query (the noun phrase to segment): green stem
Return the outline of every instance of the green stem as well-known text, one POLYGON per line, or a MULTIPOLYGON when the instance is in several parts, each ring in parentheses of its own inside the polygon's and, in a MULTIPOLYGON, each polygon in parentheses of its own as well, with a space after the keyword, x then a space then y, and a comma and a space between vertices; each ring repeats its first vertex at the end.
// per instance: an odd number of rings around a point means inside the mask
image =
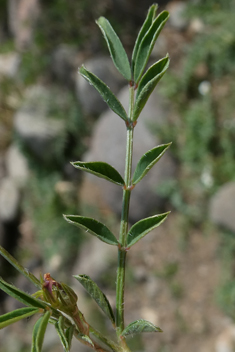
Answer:
MULTIPOLYGON (((118 265, 116 285, 116 318, 117 334, 119 338, 124 328, 124 298, 125 276, 126 252, 126 242, 128 230, 129 209, 131 190, 132 183, 131 182, 132 163, 133 147, 133 134, 132 115, 134 104, 134 88, 130 87, 129 114, 129 123, 127 126, 127 139, 126 148, 125 171, 125 186, 123 192, 122 212, 121 219, 119 240, 120 244, 120 247, 118 251, 118 265)), ((125 351, 130 351, 128 347, 126 346, 125 339, 121 338, 120 341, 125 351)))

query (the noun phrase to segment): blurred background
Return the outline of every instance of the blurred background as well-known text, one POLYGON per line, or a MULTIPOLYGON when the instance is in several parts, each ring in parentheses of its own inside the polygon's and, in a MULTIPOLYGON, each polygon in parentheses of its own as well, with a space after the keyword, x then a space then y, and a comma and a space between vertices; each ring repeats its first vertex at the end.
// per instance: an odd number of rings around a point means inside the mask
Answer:
MULTIPOLYGON (((70 161, 83 160, 100 160, 109 162, 122 173, 124 168, 125 140, 125 126, 120 119, 112 114, 96 92, 76 72, 82 63, 108 84, 124 105, 128 105, 128 88, 112 63, 103 38, 94 20, 101 16, 107 17, 120 37, 130 57, 137 33, 152 2, 148 0, 49 0, 0 0, 0 243, 26 267, 39 277, 41 273, 49 272, 57 280, 71 284, 79 295, 79 306, 89 322, 108 334, 111 330, 110 325, 71 275, 87 273, 103 289, 114 307, 115 298, 116 250, 65 222, 61 214, 81 214, 101 220, 117 235, 122 193, 119 187, 80 172, 70 166, 70 161)), ((133 247, 128 256, 126 295, 126 324, 143 317, 164 329, 162 334, 137 336, 129 341, 134 352, 235 352, 235 346, 235 131, 235 31, 235 0, 206 0, 170 1, 158 0, 159 11, 167 9, 171 16, 156 44, 149 62, 156 61, 169 53, 171 60, 170 68, 146 106, 135 130, 134 165, 145 152, 158 144, 173 142, 169 151, 133 191, 130 219, 130 225, 144 217, 168 210, 172 211, 166 222, 133 247)), ((30 350, 32 324, 30 320, 0 331, 0 352, 25 352, 30 350)), ((4 260, 0 257, 0 276, 30 293, 35 289, 14 271, 4 260)), ((45 351, 63 351, 52 328, 46 336, 45 351)), ((19 304, 0 293, 0 314, 16 308, 19 304)), ((72 351, 88 352, 86 348, 74 343, 72 351)))

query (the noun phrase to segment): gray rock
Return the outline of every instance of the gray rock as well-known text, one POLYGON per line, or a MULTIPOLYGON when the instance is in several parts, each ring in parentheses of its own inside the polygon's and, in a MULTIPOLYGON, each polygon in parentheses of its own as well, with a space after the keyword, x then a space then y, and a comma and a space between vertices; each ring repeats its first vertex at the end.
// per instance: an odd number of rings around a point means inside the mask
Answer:
POLYGON ((13 180, 17 187, 22 188, 26 183, 28 179, 29 175, 29 171, 26 157, 22 154, 17 145, 12 144, 6 153, 5 160, 7 173, 12 180, 13 180))
POLYGON ((7 222, 12 221, 17 217, 19 208, 20 200, 20 194, 18 189, 15 184, 11 179, 6 177, 7 178, 2 179, 0 183, 0 220, 4 222, 7 222))
MULTIPOLYGON (((85 161, 104 161, 111 164, 123 175, 124 171, 126 140, 126 126, 122 119, 121 119, 111 111, 106 111, 99 119, 95 128, 90 151, 85 157, 85 161)), ((157 164, 143 179, 140 183, 138 183, 132 193, 131 200, 130 221, 135 221, 150 214, 153 210, 163 205, 163 201, 154 191, 157 185, 166 180, 175 176, 176 167, 168 151, 164 156, 157 164)), ((161 124, 166 117, 167 109, 163 102, 162 98, 154 93, 150 98, 141 115, 135 128, 134 137, 133 170, 141 156, 146 152, 160 143, 152 133, 147 125, 154 122, 161 124)), ((85 177, 88 177, 99 187, 104 199, 114 212, 119 214, 121 210, 122 194, 122 190, 119 186, 85 173, 85 177)), ((118 97, 126 110, 128 107, 128 88, 124 88, 120 93, 118 97)))
MULTIPOLYGON (((95 57, 85 62, 84 65, 87 69, 93 73, 106 83, 115 94, 119 91, 124 82, 122 77, 117 70, 112 61, 110 57, 95 57)), ((77 95, 83 107, 85 113, 89 115, 98 115, 106 109, 107 105, 102 99, 99 94, 94 87, 89 84, 85 79, 78 74, 76 84, 77 95)))
POLYGON ((101 275, 105 272, 113 258, 116 258, 117 254, 117 250, 115 246, 106 245, 98 239, 89 235, 91 239, 84 244, 81 252, 76 263, 75 264, 72 272, 76 275, 85 274, 90 276, 93 280, 97 281, 101 275))
POLYGON ((4 76, 6 77, 13 78, 17 73, 19 66, 20 62, 20 58, 18 53, 14 52, 9 52, 11 53, 1 54, 0 55, 0 76, 4 76))
POLYGON ((30 88, 26 93, 22 107, 17 111, 14 117, 14 127, 19 136, 34 153, 43 158, 47 156, 48 149, 56 139, 62 135, 64 130, 65 124, 64 120, 55 118, 53 108, 58 108, 58 103, 63 104, 63 100, 66 100, 66 96, 62 92, 56 91, 52 91, 45 87, 37 85, 30 88), (54 103, 54 107, 50 105, 54 103))
POLYGON ((74 74, 77 69, 77 64, 76 59, 77 55, 77 51, 74 47, 64 44, 63 44, 58 47, 55 50, 52 55, 52 71, 54 74, 61 82, 69 84, 73 83, 75 79, 74 74))
POLYGON ((33 37, 33 30, 40 11, 39 10, 39 0, 10 0, 7 2, 8 6, 8 21, 10 30, 14 37, 15 42, 17 49, 24 49, 28 47, 32 43, 33 37))
POLYGON ((209 209, 209 214, 211 221, 217 225, 221 225, 227 229, 235 232, 235 219, 234 215, 235 203, 235 182, 231 182, 222 186, 216 194, 212 198, 210 202, 209 209))
POLYGON ((186 2, 182 1, 172 1, 167 7, 168 12, 169 10, 170 16, 168 23, 177 30, 183 30, 188 26, 189 22, 187 18, 184 14, 184 13, 186 9, 186 2))
POLYGON ((215 351, 218 352, 233 352, 235 347, 235 325, 231 323, 227 327, 222 330, 216 339, 215 344, 215 351))

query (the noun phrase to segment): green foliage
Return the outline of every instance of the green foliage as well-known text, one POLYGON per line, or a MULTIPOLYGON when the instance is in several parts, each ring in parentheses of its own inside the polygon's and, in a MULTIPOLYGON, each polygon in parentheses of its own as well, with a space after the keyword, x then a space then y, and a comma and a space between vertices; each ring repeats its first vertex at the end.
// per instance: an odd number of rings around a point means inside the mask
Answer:
POLYGON ((110 54, 112 58, 114 64, 118 70, 124 77, 126 80, 130 81, 131 79, 131 70, 128 58, 124 48, 120 40, 111 25, 108 20, 103 17, 100 17, 96 22, 100 28, 103 34, 110 52, 110 54))
POLYGON ((125 336, 137 334, 143 332, 162 332, 162 330, 146 320, 140 319, 130 324, 126 327, 122 333, 122 336, 125 337, 125 336))
POLYGON ((160 159, 164 154, 166 150, 170 147, 171 143, 167 144, 166 144, 158 146, 150 150, 142 156, 137 165, 133 175, 132 182, 134 185, 141 181, 141 180, 148 172, 160 159))
POLYGON ((118 245, 118 242, 116 238, 110 230, 103 224, 95 219, 82 216, 74 215, 64 215, 64 218, 67 222, 85 230, 98 238, 102 241, 108 244, 113 245, 118 245))
MULTIPOLYGON (((104 224, 92 218, 76 215, 63 215, 66 221, 89 232, 103 242, 116 246, 118 253, 118 264, 116 284, 116 316, 114 317, 113 311, 107 297, 90 277, 86 275, 75 276, 111 321, 117 336, 117 342, 111 340, 94 329, 86 320, 77 305, 78 297, 71 287, 52 278, 47 272, 40 282, 25 270, 3 250, 3 256, 20 272, 41 289, 31 296, 0 279, 0 287, 8 294, 26 305, 40 309, 41 315, 33 328, 31 352, 41 352, 45 333, 48 323, 54 324, 65 351, 70 351, 72 334, 82 343, 97 351, 107 352, 111 350, 117 352, 131 352, 126 341, 126 336, 132 335, 144 332, 161 332, 162 330, 150 322, 140 319, 131 323, 125 328, 124 323, 124 307, 125 265, 127 252, 130 248, 134 244, 163 222, 170 212, 168 212, 140 220, 128 230, 130 197, 136 183, 140 181, 161 157, 168 148, 170 143, 159 146, 147 152, 140 160, 132 179, 133 133, 138 117, 154 88, 168 67, 169 61, 168 56, 153 65, 143 74, 149 57, 158 36, 169 16, 168 12, 162 11, 155 20, 156 4, 149 9, 147 17, 136 42, 139 48, 135 47, 131 63, 121 42, 111 25, 104 17, 100 17, 97 22, 105 38, 114 64, 118 70, 128 81, 130 94, 128 114, 104 82, 83 67, 80 70, 81 75, 95 87, 108 105, 125 123, 127 135, 125 169, 125 173, 123 178, 112 166, 104 162, 72 163, 74 167, 96 175, 122 186, 123 190, 122 217, 121 215, 119 240, 104 224)), ((76 233, 75 237, 61 221, 56 215, 66 209, 76 210, 76 199, 67 197, 58 191, 58 184, 60 177, 56 172, 48 179, 46 170, 41 170, 37 175, 39 182, 32 181, 28 188, 32 200, 27 204, 29 216, 34 220, 35 229, 41 241, 42 252, 46 258, 50 257, 50 251, 71 258, 79 243, 80 233, 76 233)), ((66 113, 66 126, 65 135, 69 132, 77 138, 77 126, 69 123, 78 121, 71 118, 69 108, 59 101, 56 105, 46 104, 48 116, 64 119, 66 113)), ((60 144, 52 151, 59 151, 59 162, 65 160, 66 152, 64 145, 64 136, 59 135, 60 144)), ((21 318, 20 313, 15 311, 12 318, 15 322, 21 318)), ((56 154, 52 154, 48 151, 51 159, 46 160, 45 165, 50 160, 54 161, 56 154)), ((28 312, 24 310, 22 316, 38 312, 38 310, 28 312)), ((64 1, 60 0, 59 4, 63 10, 64 1)), ((38 104, 37 100, 30 103, 34 106, 38 104)), ((6 316, 1 318, 5 324, 6 316)), ((70 148, 70 157, 74 150, 70 148)))
POLYGON ((83 78, 84 77, 93 87, 97 89, 103 99, 111 109, 125 121, 128 119, 126 112, 120 102, 108 87, 106 84, 95 75, 87 70, 86 70, 84 66, 82 66, 79 71, 79 72, 83 78))
POLYGON ((130 247, 141 239, 154 229, 160 225, 166 219, 170 212, 169 212, 143 219, 134 224, 130 229, 127 235, 127 247, 130 247))

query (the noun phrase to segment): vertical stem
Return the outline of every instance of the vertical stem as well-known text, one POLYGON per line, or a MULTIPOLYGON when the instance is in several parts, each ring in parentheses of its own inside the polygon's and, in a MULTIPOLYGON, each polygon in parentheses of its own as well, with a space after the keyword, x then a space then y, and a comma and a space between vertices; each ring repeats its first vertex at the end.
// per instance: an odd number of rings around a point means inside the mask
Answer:
MULTIPOLYGON (((125 186, 123 192, 122 211, 120 229, 120 233, 119 237, 120 247, 118 251, 118 265, 116 285, 116 318, 117 334, 119 338, 124 328, 124 298, 125 276, 126 252, 126 242, 128 230, 129 209, 131 190, 131 176, 132 166, 133 144, 133 126, 131 122, 134 103, 134 87, 130 87, 129 108, 129 116, 130 122, 127 127, 126 159, 125 160, 125 178, 124 176, 125 186)), ((124 348, 125 351, 129 351, 129 350, 125 343, 125 340, 122 339, 122 343, 125 347, 124 348)))

